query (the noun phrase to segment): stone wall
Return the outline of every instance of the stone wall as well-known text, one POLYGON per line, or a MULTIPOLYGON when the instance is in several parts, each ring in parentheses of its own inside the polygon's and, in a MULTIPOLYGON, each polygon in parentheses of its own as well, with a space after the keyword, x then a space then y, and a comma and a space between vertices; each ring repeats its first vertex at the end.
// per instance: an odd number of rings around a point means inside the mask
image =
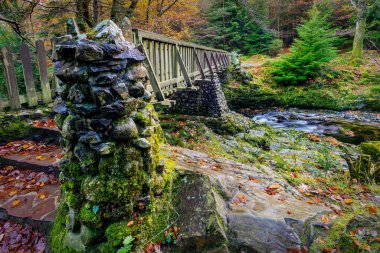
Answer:
POLYGON ((193 115, 199 115, 216 117, 220 117, 224 113, 229 112, 229 111, 225 97, 221 87, 221 83, 219 77, 222 73, 217 74, 219 75, 210 76, 206 79, 202 80, 200 79, 194 81, 194 88, 186 88, 180 89, 174 94, 171 97, 172 100, 175 100, 175 104, 172 109, 173 112, 177 113, 193 115))
POLYGON ((61 172, 60 176, 61 192, 60 206, 51 236, 51 251, 56 252, 116 252, 123 242, 124 238, 132 233, 131 228, 119 222, 127 222, 133 219, 133 214, 148 212, 148 205, 156 195, 161 193, 165 185, 164 172, 160 169, 158 155, 159 145, 163 137, 157 116, 152 106, 148 104, 152 96, 146 89, 147 81, 147 72, 143 64, 145 57, 133 44, 125 40, 121 30, 111 21, 103 21, 87 34, 79 34, 74 20, 68 22, 68 35, 56 39, 56 51, 54 57, 56 75, 60 80, 59 97, 55 100, 54 109, 58 114, 56 120, 63 136, 62 145, 65 151, 65 156, 60 164, 61 172))

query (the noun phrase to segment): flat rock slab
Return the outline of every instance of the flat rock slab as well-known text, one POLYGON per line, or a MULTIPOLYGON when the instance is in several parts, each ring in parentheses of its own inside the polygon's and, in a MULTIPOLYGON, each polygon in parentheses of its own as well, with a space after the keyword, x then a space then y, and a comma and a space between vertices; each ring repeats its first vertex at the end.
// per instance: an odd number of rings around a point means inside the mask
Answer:
POLYGON ((33 171, 18 169, 10 166, 0 168, 0 209, 6 212, 7 215, 23 219, 30 219, 36 221, 43 221, 52 222, 55 217, 60 192, 60 188, 57 177, 51 174, 47 174, 43 172, 38 173, 33 171))
POLYGON ((59 140, 61 136, 61 134, 58 128, 40 127, 33 126, 30 130, 30 135, 32 138, 32 140, 38 141, 42 141, 50 143, 57 145, 59 145, 59 140))
POLYGON ((19 218, 29 218, 36 221, 44 221, 53 222, 55 218, 58 205, 58 200, 60 192, 60 188, 59 185, 48 185, 39 190, 20 194, 7 198, 0 198, 0 208, 5 209, 7 214, 19 218), (45 198, 41 199, 41 194, 44 194, 45 198))
POLYGON ((53 172, 57 172, 58 164, 63 155, 63 150, 59 147, 55 145, 44 145, 44 144, 31 141, 16 141, 0 147, 0 163, 3 165, 9 165, 17 167, 21 169, 29 169, 37 171, 53 172))
MULTIPOLYGON (((223 222, 228 240, 228 244, 237 249, 249 252, 286 252, 287 248, 302 245, 301 237, 308 236, 311 222, 325 214, 332 211, 321 204, 309 204, 307 199, 288 183, 268 167, 260 167, 250 166, 222 158, 215 158, 206 154, 183 148, 165 146, 164 151, 165 155, 176 161, 176 166, 180 171, 196 173, 209 180, 197 180, 203 184, 198 186, 206 191, 211 188, 213 192, 214 208, 223 222)), ((191 209, 187 208, 181 209, 178 213, 185 212, 182 216, 186 217, 186 212, 193 213, 193 217, 197 216, 194 212, 206 207, 202 203, 193 203, 193 196, 183 196, 181 206, 191 206, 191 209)), ((197 231, 193 235, 197 237, 203 232, 197 231)), ((184 178, 183 183, 188 184, 184 178)), ((186 232, 193 233, 193 231, 181 231, 186 232)), ((184 176, 191 179, 191 176, 184 176)))

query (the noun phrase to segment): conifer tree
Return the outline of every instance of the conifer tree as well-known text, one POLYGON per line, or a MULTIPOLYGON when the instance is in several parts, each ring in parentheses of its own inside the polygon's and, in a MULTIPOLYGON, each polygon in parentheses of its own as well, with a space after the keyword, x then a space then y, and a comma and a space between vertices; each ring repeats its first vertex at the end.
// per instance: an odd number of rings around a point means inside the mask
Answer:
POLYGON ((255 54, 267 52, 272 41, 272 35, 264 31, 256 24, 252 20, 245 9, 238 5, 236 1, 232 0, 214 0, 209 8, 206 12, 206 16, 208 20, 208 27, 198 37, 200 38, 200 43, 207 43, 208 46, 216 47, 231 51, 236 51, 245 54, 255 54))
POLYGON ((273 62, 272 75, 277 83, 284 85, 294 85, 305 84, 319 74, 326 67, 326 63, 337 57, 337 50, 335 46, 337 39, 334 28, 332 29, 326 19, 314 5, 309 12, 309 19, 297 28, 298 37, 290 48, 290 53, 283 55, 280 59, 273 62))

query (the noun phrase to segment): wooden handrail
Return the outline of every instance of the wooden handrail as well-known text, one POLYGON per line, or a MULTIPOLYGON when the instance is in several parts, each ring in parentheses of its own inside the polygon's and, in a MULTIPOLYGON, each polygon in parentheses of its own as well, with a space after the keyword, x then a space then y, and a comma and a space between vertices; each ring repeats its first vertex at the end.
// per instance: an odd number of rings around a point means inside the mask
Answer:
POLYGON ((133 29, 134 44, 140 44, 147 58, 146 63, 150 78, 152 91, 155 95, 156 100, 161 101, 165 100, 167 96, 176 91, 177 87, 191 87, 194 80, 198 78, 206 79, 206 74, 214 75, 228 66, 230 57, 230 53, 226 51, 179 40, 174 39, 166 36, 138 29, 133 29))

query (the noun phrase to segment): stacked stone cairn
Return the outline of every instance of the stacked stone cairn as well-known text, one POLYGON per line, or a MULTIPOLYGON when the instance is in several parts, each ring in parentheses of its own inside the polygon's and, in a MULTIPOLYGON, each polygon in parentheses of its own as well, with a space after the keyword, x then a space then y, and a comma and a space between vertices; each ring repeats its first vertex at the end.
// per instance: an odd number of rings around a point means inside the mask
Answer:
POLYGON ((99 23, 89 34, 80 34, 74 20, 69 20, 68 25, 68 34, 55 39, 55 51, 53 55, 56 75, 60 81, 59 95, 54 104, 54 109, 57 114, 56 120, 63 136, 62 145, 65 151, 65 155, 60 164, 61 199, 57 217, 51 233, 51 252, 115 252, 123 245, 123 241, 130 228, 122 222, 128 222, 133 218, 133 214, 149 212, 148 207, 153 198, 161 193, 165 186, 164 168, 160 164, 158 156, 159 145, 163 136, 154 108, 149 103, 153 96, 146 90, 148 80, 146 68, 142 65, 145 57, 137 47, 124 39, 122 31, 110 20, 99 23))

